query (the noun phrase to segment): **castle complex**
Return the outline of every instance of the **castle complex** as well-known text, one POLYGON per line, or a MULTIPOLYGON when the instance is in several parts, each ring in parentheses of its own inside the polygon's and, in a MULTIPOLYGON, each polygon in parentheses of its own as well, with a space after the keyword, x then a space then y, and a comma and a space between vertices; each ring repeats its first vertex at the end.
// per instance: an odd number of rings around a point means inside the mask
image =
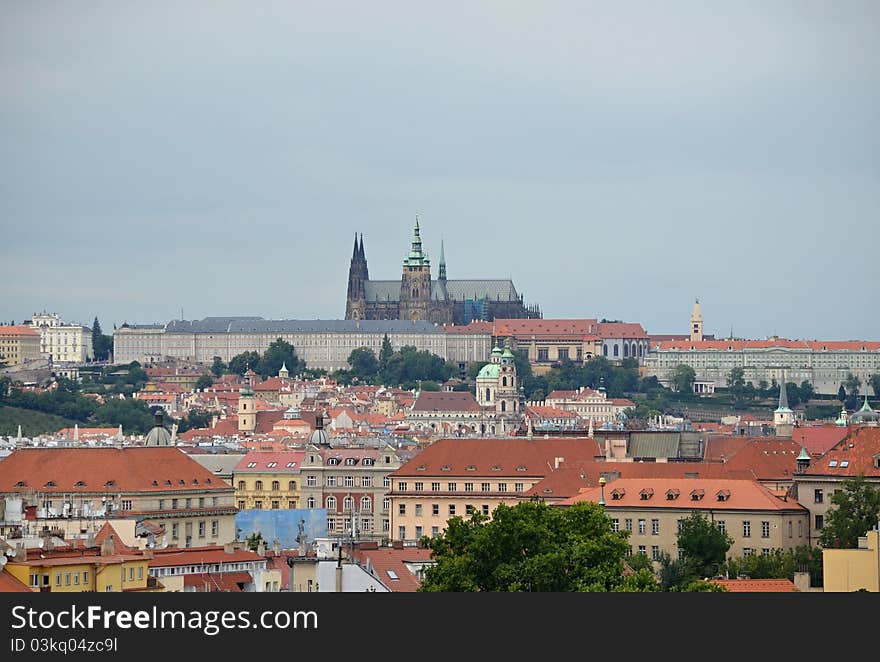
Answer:
POLYGON ((392 320, 425 321, 441 324, 465 325, 476 320, 492 321, 496 318, 520 319, 524 318, 537 319, 542 316, 537 306, 526 306, 510 279, 456 280, 447 279, 445 256, 442 244, 437 278, 432 280, 430 261, 422 246, 419 224, 417 218, 410 252, 403 262, 403 272, 400 280, 370 280, 364 249, 363 238, 356 235, 349 273, 345 318, 351 320, 392 320))

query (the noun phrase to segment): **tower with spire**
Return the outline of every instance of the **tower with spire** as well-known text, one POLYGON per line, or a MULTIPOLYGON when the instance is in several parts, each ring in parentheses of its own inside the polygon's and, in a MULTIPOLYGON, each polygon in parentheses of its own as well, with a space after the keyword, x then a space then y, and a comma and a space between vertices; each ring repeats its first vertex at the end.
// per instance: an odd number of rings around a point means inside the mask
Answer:
POLYGON ((366 282, 370 279, 363 245, 363 236, 355 233, 354 245, 349 272, 346 308, 346 319, 366 319, 366 282))
POLYGON ((774 419, 775 435, 778 437, 791 437, 793 432, 794 422, 794 412, 789 408, 787 394, 785 376, 784 371, 782 377, 780 384, 780 390, 778 407, 774 412, 774 419))
POLYGON ((400 319, 415 321, 430 319, 431 286, 430 260, 422 247, 418 215, 416 217, 413 238, 410 251, 403 261, 403 271, 400 290, 400 319))

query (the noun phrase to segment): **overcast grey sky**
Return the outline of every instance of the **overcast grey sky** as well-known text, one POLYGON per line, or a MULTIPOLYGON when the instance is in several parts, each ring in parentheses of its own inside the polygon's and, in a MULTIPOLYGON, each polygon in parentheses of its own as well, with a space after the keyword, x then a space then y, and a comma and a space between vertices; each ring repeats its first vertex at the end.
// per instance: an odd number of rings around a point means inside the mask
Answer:
POLYGON ((880 237, 880 2, 794 2, 509 2, 42 2, 0 3, 0 213, 2 232, 0 319, 19 321, 44 308, 88 325, 97 314, 106 332, 114 324, 221 315, 259 315, 269 318, 341 318, 354 232, 363 232, 371 278, 399 278, 416 211, 435 266, 443 236, 450 278, 511 277, 528 302, 538 302, 546 317, 607 317, 641 322, 650 333, 685 333, 694 297, 701 298, 707 333, 755 337, 880 339, 877 251, 880 237))

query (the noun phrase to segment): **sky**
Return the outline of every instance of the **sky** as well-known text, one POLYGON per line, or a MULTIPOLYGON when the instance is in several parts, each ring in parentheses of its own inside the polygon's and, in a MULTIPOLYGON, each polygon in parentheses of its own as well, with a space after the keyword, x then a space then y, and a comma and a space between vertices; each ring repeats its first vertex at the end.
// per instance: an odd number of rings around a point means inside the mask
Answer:
POLYGON ((649 333, 686 333, 694 298, 700 299, 707 334, 753 338, 880 339, 877 250, 880 238, 880 3, 870 1, 518 2, 275 2, 49 2, 0 2, 0 321, 20 321, 43 309, 88 326, 97 315, 106 333, 115 325, 230 315, 256 315, 271 319, 342 318, 354 233, 362 233, 372 279, 399 279, 417 213, 434 272, 443 239, 450 278, 511 278, 528 303, 538 303, 546 318, 609 318, 641 323, 649 333))

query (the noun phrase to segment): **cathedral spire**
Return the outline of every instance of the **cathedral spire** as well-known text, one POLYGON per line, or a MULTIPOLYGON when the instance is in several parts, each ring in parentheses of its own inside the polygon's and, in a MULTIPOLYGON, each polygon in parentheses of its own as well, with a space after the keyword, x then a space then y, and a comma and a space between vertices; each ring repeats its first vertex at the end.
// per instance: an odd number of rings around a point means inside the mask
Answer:
POLYGON ((427 256, 423 251, 419 225, 418 214, 416 214, 416 222, 410 251, 403 265, 412 267, 417 266, 429 266, 430 262, 427 256))
POLYGON ((776 412, 787 412, 791 411, 789 408, 788 402, 786 385, 784 371, 780 385, 779 404, 776 412))
POLYGON ((352 258, 353 261, 357 259, 359 255, 358 236, 357 232, 355 234, 354 243, 354 247, 353 251, 352 258))
POLYGON ((438 278, 445 281, 447 279, 446 268, 445 254, 444 247, 444 242, 441 237, 441 248, 439 264, 439 273, 438 278))

